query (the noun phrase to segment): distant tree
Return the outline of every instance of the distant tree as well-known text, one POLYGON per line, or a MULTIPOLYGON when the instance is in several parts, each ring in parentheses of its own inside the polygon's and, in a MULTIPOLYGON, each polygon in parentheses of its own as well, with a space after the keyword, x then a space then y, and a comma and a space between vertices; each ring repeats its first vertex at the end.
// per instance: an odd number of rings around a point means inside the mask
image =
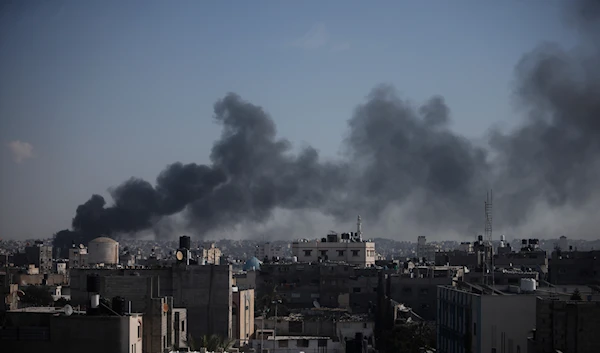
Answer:
POLYGON ((53 304, 54 300, 47 286, 39 286, 31 285, 23 288, 24 295, 21 300, 24 303, 34 306, 49 306, 53 304))
POLYGON ((212 352, 216 351, 220 348, 223 348, 224 351, 226 351, 232 347, 234 343, 234 340, 227 339, 217 335, 203 335, 198 345, 201 348, 206 348, 207 352, 212 352))
POLYGON ((578 288, 576 288, 574 292, 572 294, 570 298, 572 300, 578 301, 582 300, 581 294, 578 288))

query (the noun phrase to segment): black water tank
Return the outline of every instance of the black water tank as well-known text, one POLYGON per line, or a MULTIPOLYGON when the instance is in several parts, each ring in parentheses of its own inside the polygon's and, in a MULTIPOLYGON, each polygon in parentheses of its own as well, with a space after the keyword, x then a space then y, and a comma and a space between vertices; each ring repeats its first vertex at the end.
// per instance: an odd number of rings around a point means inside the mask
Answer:
POLYGON ((120 315, 124 315, 128 311, 127 306, 127 302, 123 297, 117 296, 112 299, 112 307, 113 311, 114 311, 120 315))
POLYGON ((186 235, 182 236, 181 236, 179 240, 179 248, 182 249, 186 249, 190 250, 191 248, 191 238, 188 236, 184 236, 186 235))
POLYGON ((100 291, 100 276, 97 274, 91 274, 87 276, 87 291, 90 292, 95 293, 99 293, 100 291))

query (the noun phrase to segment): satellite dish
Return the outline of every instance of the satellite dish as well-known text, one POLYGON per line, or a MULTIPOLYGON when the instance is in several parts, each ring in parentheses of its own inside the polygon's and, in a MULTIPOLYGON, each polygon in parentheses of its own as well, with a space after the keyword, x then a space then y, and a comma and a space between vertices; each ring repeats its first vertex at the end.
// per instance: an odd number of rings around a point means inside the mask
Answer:
POLYGON ((184 257, 184 255, 182 251, 178 250, 176 253, 176 259, 179 261, 183 261, 184 257))
POLYGON ((167 313, 169 310, 169 305, 167 303, 163 303, 162 309, 164 313, 167 313))
POLYGON ((65 316, 69 316, 73 314, 73 309, 71 305, 68 304, 64 306, 63 311, 65 315, 65 316))
POLYGON ((314 302, 313 300, 313 305, 315 308, 319 308, 321 307, 320 303, 316 300, 314 302))

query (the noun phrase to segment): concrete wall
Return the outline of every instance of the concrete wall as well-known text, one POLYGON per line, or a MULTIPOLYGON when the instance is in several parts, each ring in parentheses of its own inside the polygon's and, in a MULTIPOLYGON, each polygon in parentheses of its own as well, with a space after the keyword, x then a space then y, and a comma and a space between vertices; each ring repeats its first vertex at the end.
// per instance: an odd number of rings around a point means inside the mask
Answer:
POLYGON ((216 334, 226 337, 231 337, 231 289, 232 285, 231 266, 225 265, 182 266, 148 269, 73 269, 71 275, 71 299, 74 305, 86 305, 88 298, 86 283, 87 274, 96 273, 105 278, 101 281, 102 288, 100 294, 109 298, 120 295, 131 301, 133 309, 144 308, 147 286, 141 283, 149 277, 158 277, 160 284, 159 297, 174 297, 174 306, 180 308, 187 308, 187 314, 189 325, 189 332, 197 342, 201 336, 207 334, 216 334), (128 293, 127 297, 121 293, 128 293))
POLYGON ((239 290, 233 293, 233 310, 236 314, 232 316, 232 335, 239 345, 242 345, 247 343, 254 333, 254 312, 255 298, 253 289, 246 290, 239 290))
POLYGON ((83 351, 91 353, 103 353, 107 352, 124 353, 131 353, 133 344, 136 344, 136 353, 141 353, 141 347, 140 340, 136 337, 132 342, 133 336, 130 332, 131 328, 136 327, 135 335, 137 336, 137 324, 141 317, 94 316, 78 315, 67 316, 48 314, 15 312, 10 314, 12 325, 0 332, 3 337, 1 346, 3 351, 12 352, 46 352, 79 353, 83 351), (9 340, 5 337, 11 333, 15 333, 9 340))
POLYGON ((502 352, 502 347, 505 347, 506 352, 525 352, 527 349, 528 338, 532 329, 535 328, 536 312, 536 297, 532 295, 485 295, 480 297, 481 301, 481 323, 479 332, 481 335, 481 352, 491 352, 493 347, 498 352, 502 352))
POLYGON ((396 301, 410 307, 413 311, 426 320, 434 321, 436 319, 437 307, 437 285, 452 285, 452 278, 448 277, 428 278, 413 278, 397 276, 391 276, 391 298, 396 301))
POLYGON ((333 261, 343 261, 352 265, 365 266, 369 266, 374 265, 376 256, 375 251, 375 243, 371 242, 322 242, 313 241, 309 242, 296 242, 292 243, 292 254, 298 257, 299 262, 317 262, 319 257, 333 261))
POLYGON ((598 333, 600 329, 600 301, 575 301, 537 298, 537 310, 535 338, 528 353, 537 353, 552 352, 558 350, 565 352, 581 353, 586 352, 600 352, 600 337, 598 333))
MULTIPOLYGON (((22 286, 29 285, 42 285, 44 278, 45 274, 30 274, 18 273, 13 275, 13 282, 18 284, 22 286)), ((68 277, 64 274, 46 274, 47 277, 46 284, 50 286, 57 285, 64 285, 68 284, 68 277)))

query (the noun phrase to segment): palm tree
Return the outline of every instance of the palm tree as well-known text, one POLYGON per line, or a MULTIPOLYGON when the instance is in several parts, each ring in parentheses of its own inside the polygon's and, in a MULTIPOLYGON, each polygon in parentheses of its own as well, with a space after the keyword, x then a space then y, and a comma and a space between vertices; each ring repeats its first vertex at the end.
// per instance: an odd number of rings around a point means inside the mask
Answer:
POLYGON ((222 337, 214 334, 212 335, 203 335, 198 345, 201 348, 206 348, 207 352, 212 352, 216 351, 221 347, 225 352, 232 347, 235 341, 231 339, 222 337))

